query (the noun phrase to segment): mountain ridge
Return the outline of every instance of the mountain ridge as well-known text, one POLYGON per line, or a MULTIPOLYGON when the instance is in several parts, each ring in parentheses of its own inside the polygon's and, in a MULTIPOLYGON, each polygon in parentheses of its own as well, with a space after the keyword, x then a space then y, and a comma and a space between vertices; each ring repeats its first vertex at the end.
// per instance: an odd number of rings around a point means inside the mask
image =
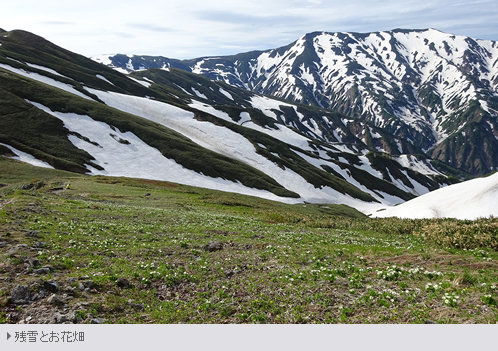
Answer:
MULTIPOLYGON (((171 59, 157 60, 157 68, 177 67, 254 92, 330 109, 361 120, 367 120, 406 141, 405 145, 390 145, 386 151, 393 155, 415 151, 404 149, 419 146, 433 158, 451 164, 456 168, 475 175, 483 175, 498 168, 498 125, 497 119, 498 101, 498 47, 497 42, 447 34, 434 29, 422 29, 412 30, 396 29, 391 31, 367 33, 338 33, 316 32, 306 34, 289 45, 274 49, 220 57, 206 57, 181 61, 183 66, 171 59)), ((130 55, 127 59, 133 70, 140 69, 140 58, 130 55)), ((150 67, 154 59, 148 56, 150 67)))

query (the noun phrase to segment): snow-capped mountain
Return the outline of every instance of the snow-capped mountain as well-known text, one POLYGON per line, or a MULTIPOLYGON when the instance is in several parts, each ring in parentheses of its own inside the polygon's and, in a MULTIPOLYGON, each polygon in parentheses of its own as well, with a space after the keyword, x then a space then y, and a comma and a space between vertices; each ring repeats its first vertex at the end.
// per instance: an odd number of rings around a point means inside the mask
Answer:
POLYGON ((481 217, 498 216, 498 173, 484 178, 478 178, 439 189, 406 202, 397 206, 381 210, 372 214, 375 217, 425 218, 452 218, 473 220, 481 217))
POLYGON ((163 180, 252 195, 285 202, 309 202, 346 204, 367 211, 399 203, 436 189, 451 182, 444 174, 437 170, 426 155, 405 154, 393 157, 377 151, 390 143, 403 144, 403 140, 391 136, 367 120, 361 121, 329 110, 276 100, 178 69, 155 69, 124 75, 108 67, 59 47, 33 34, 21 31, 0 32, 0 154, 34 164, 88 174, 136 177, 163 180))
POLYGON ((250 52, 226 57, 207 57, 182 61, 159 57, 124 55, 103 56, 95 59, 114 67, 130 71, 151 68, 177 67, 254 92, 286 99, 304 104, 323 107, 365 121, 399 138, 403 143, 385 143, 384 150, 393 155, 413 153, 416 148, 463 171, 476 175, 483 175, 498 168, 498 42, 447 34, 433 29, 423 30, 398 30, 370 33, 330 33, 318 32, 306 34, 290 45, 272 50, 250 52))

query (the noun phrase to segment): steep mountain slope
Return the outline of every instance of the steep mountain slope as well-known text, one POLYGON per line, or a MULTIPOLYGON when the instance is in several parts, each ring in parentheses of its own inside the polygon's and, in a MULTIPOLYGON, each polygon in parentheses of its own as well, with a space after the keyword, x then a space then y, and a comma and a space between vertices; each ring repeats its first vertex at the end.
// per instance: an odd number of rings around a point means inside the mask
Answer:
POLYGON ((452 218, 473 220, 481 217, 498 216, 498 172, 492 175, 484 178, 478 178, 436 190, 394 207, 391 207, 381 211, 372 213, 376 217, 424 218, 443 218, 447 217, 452 218))
POLYGON ((258 51, 223 57, 206 57, 187 61, 135 56, 106 56, 106 62, 112 66, 130 69, 178 67, 255 92, 291 100, 296 102, 323 107, 366 121, 403 140, 404 144, 392 143, 384 147, 387 152, 393 155, 413 152, 413 148, 421 148, 434 158, 450 164, 454 167, 475 175, 482 175, 498 168, 498 44, 494 41, 486 41, 429 30, 397 30, 362 34, 358 33, 309 33, 286 47, 265 51, 258 51))
POLYGON ((143 71, 127 76, 81 56, 62 49, 35 35, 20 30, 0 34, 0 153, 10 157, 18 157, 31 163, 42 161, 47 166, 83 173, 159 179, 258 196, 288 202, 304 202, 343 203, 367 211, 386 204, 396 204, 437 188, 449 180, 433 168, 424 156, 404 155, 397 160, 376 152, 388 138, 382 130, 365 121, 361 122, 337 113, 271 99, 177 69, 143 71))

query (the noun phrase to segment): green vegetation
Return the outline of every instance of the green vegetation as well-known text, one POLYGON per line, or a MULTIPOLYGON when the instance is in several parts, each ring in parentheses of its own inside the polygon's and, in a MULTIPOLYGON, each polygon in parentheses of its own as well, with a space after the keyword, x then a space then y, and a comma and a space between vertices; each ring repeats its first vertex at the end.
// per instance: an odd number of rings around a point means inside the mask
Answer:
POLYGON ((16 309, 10 297, 16 285, 29 286, 34 295, 46 281, 58 281, 61 290, 55 296, 65 296, 65 311, 73 311, 71 322, 87 323, 99 317, 108 323, 451 323, 497 323, 498 316, 497 220, 492 218, 478 221, 371 219, 349 207, 323 204, 305 204, 289 205, 251 197, 157 181, 98 176, 92 177, 39 168, 0 158, 0 183, 6 184, 0 191, 0 241, 7 244, 0 249, 0 276, 6 283, 0 287, 0 323, 14 323, 36 314, 34 309, 48 299, 49 295, 16 309), (38 267, 52 268, 43 274, 38 267), (460 234, 466 238, 455 243, 460 234))

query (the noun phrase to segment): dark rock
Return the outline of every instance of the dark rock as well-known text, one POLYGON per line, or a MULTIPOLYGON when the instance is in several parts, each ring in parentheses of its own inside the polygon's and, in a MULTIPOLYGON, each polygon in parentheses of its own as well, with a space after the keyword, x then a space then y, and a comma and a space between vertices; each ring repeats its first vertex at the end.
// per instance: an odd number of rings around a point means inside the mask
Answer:
POLYGON ((41 231, 37 231, 31 230, 33 231, 27 231, 25 234, 26 236, 34 238, 39 238, 40 236, 41 231))
POLYGON ((41 290, 40 290, 36 297, 36 299, 41 299, 45 297, 49 294, 47 291, 48 290, 43 289, 41 290))
POLYGON ((85 286, 81 283, 78 284, 78 289, 81 291, 85 290, 85 286))
POLYGON ((131 302, 130 306, 135 309, 138 310, 142 311, 145 310, 145 306, 144 304, 132 303, 131 302))
POLYGON ((132 299, 129 299, 128 302, 129 305, 133 308, 137 310, 143 310, 145 309, 145 305, 144 304, 134 303, 132 299))
POLYGON ((44 242, 36 242, 34 243, 33 243, 32 247, 35 248, 42 248, 46 246, 48 244, 44 242))
POLYGON ((71 321, 75 323, 76 323, 77 315, 76 310, 75 312, 74 310, 69 312, 65 315, 67 319, 67 321, 71 321))
POLYGON ((66 287, 65 292, 70 295, 74 295, 76 290, 76 287, 73 287, 69 286, 71 287, 66 287))
POLYGON ((223 244, 219 242, 214 241, 210 241, 204 248, 205 250, 210 252, 222 250, 223 248, 223 244))
POLYGON ((32 258, 29 262, 32 266, 36 268, 37 267, 41 266, 41 264, 40 260, 39 260, 35 258, 33 260, 32 258))
POLYGON ((94 288, 94 284, 92 280, 85 280, 87 281, 83 281, 82 283, 84 287, 90 289, 94 288))
POLYGON ((53 316, 53 320, 55 324, 61 324, 67 321, 69 321, 68 320, 67 316, 58 312, 56 312, 53 316))
POLYGON ((16 255, 19 249, 16 247, 12 247, 7 253, 8 257, 12 257, 10 258, 16 257, 16 255))
POLYGON ((43 274, 48 274, 50 273, 50 269, 46 267, 42 267, 44 268, 41 268, 33 270, 33 273, 36 274, 42 275, 43 274))
POLYGON ((31 293, 29 287, 21 285, 18 285, 12 290, 11 295, 11 302, 17 305, 26 304, 28 304, 31 297, 31 293))
POLYGON ((426 324, 437 324, 437 322, 427 319, 423 322, 426 324))
POLYGON ((152 193, 148 193, 144 195, 147 197, 152 195, 150 194, 152 193))
POLYGON ((232 271, 226 271, 225 274, 227 278, 229 278, 236 272, 232 271))
POLYGON ((57 292, 59 288, 59 284, 57 282, 53 281, 45 281, 43 285, 45 289, 53 293, 57 292))
POLYGON ((52 294, 47 300, 47 301, 49 304, 61 307, 65 305, 65 303, 58 295, 52 294))
POLYGON ((76 279, 75 277, 71 277, 66 280, 66 281, 68 284, 72 284, 76 283, 76 279))
POLYGON ((106 321, 102 318, 95 318, 91 319, 91 324, 102 324, 106 321))
POLYGON ((29 286, 31 291, 36 291, 41 290, 39 289, 43 287, 43 281, 42 279, 38 279, 34 281, 33 281, 31 285, 29 286))
POLYGON ((0 248, 6 247, 7 246, 7 242, 0 242, 0 248))
POLYGON ((26 184, 21 187, 22 190, 28 190, 33 189, 37 190, 43 187, 46 184, 42 181, 38 181, 40 182, 29 183, 31 184, 26 184))
POLYGON ((127 288, 131 286, 131 284, 129 280, 121 277, 120 279, 119 277, 116 283, 118 287, 123 288, 127 288))

